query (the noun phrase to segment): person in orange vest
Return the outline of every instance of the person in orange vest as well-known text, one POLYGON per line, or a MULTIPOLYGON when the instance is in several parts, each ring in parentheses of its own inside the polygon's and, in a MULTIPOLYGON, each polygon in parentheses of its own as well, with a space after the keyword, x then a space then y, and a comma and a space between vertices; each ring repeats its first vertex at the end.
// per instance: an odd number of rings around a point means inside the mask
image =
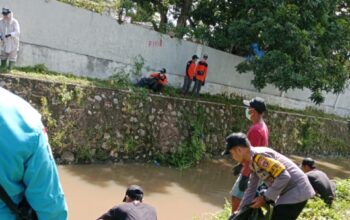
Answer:
POLYGON ((197 65, 195 72, 195 84, 192 92, 197 95, 199 94, 201 87, 205 85, 205 80, 207 76, 208 69, 207 58, 208 60, 208 55, 204 54, 202 59, 201 60, 197 65))
POLYGON ((153 90, 155 92, 162 92, 167 84, 168 82, 166 74, 166 70, 167 69, 163 68, 158 72, 156 72, 150 75, 151 82, 150 83, 149 88, 153 90))
POLYGON ((184 82, 182 90, 182 94, 185 95, 187 94, 190 88, 195 75, 196 63, 197 59, 198 61, 198 57, 197 55, 193 55, 192 58, 192 60, 188 61, 186 67, 186 75, 184 77, 184 82))
POLYGON ((140 87, 144 87, 152 90, 155 92, 159 92, 163 91, 168 82, 166 74, 166 70, 167 69, 163 68, 158 72, 155 72, 151 74, 148 78, 145 77, 140 80, 136 85, 136 86, 140 87))

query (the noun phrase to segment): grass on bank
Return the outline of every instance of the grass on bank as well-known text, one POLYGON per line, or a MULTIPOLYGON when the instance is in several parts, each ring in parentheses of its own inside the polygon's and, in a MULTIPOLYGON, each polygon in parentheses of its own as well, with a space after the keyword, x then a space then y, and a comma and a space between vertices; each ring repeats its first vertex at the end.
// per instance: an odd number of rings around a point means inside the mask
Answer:
MULTIPOLYGON (((137 88, 129 81, 129 74, 123 73, 117 73, 104 80, 95 78, 86 77, 82 77, 67 73, 60 73, 48 70, 44 65, 40 64, 39 65, 23 67, 17 67, 12 71, 10 75, 39 80, 44 80, 58 83, 78 85, 112 89, 127 90, 132 92, 153 93, 143 88, 137 88)), ((188 95, 184 98, 203 101, 225 104, 243 106, 242 104, 243 98, 234 94, 227 94, 213 95, 206 93, 198 96, 188 95)), ((272 105, 268 105, 269 111, 277 111, 296 114, 340 120, 348 120, 349 118, 344 118, 333 114, 329 114, 314 108, 307 108, 304 110, 287 109, 272 105)), ((183 98, 179 89, 169 86, 167 86, 163 94, 165 96, 183 98)))
MULTIPOLYGON (((336 199, 333 204, 332 207, 328 207, 321 199, 317 197, 309 200, 306 206, 297 220, 341 220, 350 219, 350 179, 346 179, 344 180, 338 180, 336 184, 336 199)), ((227 220, 230 215, 231 211, 231 207, 229 203, 230 202, 226 202, 224 209, 220 212, 214 215, 211 220, 227 220)))

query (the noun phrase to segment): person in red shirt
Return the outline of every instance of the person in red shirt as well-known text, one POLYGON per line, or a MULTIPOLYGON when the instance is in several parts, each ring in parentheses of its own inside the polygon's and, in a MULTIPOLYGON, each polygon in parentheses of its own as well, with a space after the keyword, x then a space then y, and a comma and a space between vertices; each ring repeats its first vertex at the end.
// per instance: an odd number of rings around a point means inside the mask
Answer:
MULTIPOLYGON (((267 147, 269 144, 269 138, 268 140, 269 132, 267 126, 264 121, 263 115, 267 110, 264 99, 256 97, 251 100, 244 100, 244 105, 247 106, 245 112, 247 119, 253 123, 249 129, 247 133, 247 137, 253 147, 267 147)), ((245 190, 247 188, 250 172, 249 163, 243 163, 245 164, 240 164, 234 168, 234 174, 240 174, 235 183, 233 187, 231 192, 232 198, 232 214, 237 210, 239 206, 245 190)))
POLYGON ((187 94, 190 88, 195 75, 196 63, 197 59, 198 61, 198 57, 197 55, 193 55, 192 58, 192 60, 188 61, 186 67, 186 75, 184 77, 184 84, 182 90, 182 94, 185 95, 187 94))
POLYGON ((205 81, 208 73, 208 65, 207 63, 208 55, 204 54, 202 59, 201 60, 197 65, 195 72, 195 84, 192 92, 197 95, 199 94, 201 87, 205 85, 205 81))

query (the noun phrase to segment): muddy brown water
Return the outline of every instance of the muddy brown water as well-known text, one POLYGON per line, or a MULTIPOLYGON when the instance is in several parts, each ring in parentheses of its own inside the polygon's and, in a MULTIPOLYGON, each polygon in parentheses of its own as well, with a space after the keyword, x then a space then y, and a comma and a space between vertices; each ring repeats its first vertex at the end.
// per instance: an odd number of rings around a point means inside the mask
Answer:
MULTIPOLYGON (((140 185, 144 188, 145 192, 144 202, 150 204, 156 208, 159 220, 191 220, 195 218, 202 220, 211 219, 212 215, 221 210, 225 200, 229 195, 228 193, 235 179, 231 173, 232 162, 225 160, 205 161, 194 168, 182 171, 173 168, 161 167, 150 165, 135 164, 113 165, 81 165, 59 166, 60 179, 65 193, 69 209, 69 220, 94 220, 114 205, 121 203, 127 186, 131 184, 136 184, 140 185)), ((350 164, 345 160, 323 160, 318 163, 319 167, 326 171, 331 177, 346 178, 350 178, 350 164)), ((302 158, 293 155, 292 159, 299 163, 302 158)))

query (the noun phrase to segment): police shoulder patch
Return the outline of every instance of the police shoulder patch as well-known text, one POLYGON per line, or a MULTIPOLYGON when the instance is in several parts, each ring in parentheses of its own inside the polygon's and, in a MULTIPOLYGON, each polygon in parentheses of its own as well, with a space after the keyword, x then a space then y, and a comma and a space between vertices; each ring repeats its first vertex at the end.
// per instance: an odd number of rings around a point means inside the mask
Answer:
POLYGON ((275 178, 277 177, 286 169, 284 165, 280 162, 274 159, 258 154, 257 153, 254 157, 254 161, 259 168, 268 172, 275 178))

